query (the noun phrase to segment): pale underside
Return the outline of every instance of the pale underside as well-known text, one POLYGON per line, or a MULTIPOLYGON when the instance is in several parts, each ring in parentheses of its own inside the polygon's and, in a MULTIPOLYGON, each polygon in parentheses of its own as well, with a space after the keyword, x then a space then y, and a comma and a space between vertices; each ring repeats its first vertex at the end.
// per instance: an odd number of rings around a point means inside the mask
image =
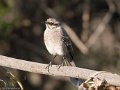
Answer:
POLYGON ((60 31, 60 28, 56 29, 46 29, 44 35, 44 40, 46 47, 50 54, 55 55, 62 55, 62 56, 66 54, 63 52, 66 52, 66 47, 63 42, 62 38, 63 36, 62 37, 63 33, 61 29, 60 31))
POLYGON ((73 61, 73 49, 69 38, 67 34, 64 30, 63 28, 59 27, 53 27, 53 28, 48 26, 45 31, 44 34, 44 39, 45 45, 49 53, 56 56, 57 55, 63 56, 63 60, 68 61, 69 65, 75 66, 74 62, 73 61))

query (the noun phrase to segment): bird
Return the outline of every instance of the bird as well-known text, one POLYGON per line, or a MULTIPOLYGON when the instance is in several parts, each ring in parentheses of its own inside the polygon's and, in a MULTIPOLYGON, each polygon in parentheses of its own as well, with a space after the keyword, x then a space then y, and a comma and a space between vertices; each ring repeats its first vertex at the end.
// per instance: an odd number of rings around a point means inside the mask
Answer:
MULTIPOLYGON (((62 64, 60 64, 59 69, 60 67, 60 66, 66 64, 67 66, 71 66, 76 67, 75 63, 74 62, 74 54, 72 45, 70 39, 68 35, 64 29, 61 23, 57 19, 53 18, 49 18, 44 22, 46 26, 46 28, 44 32, 44 42, 47 49, 50 54, 54 56, 54 57, 50 62, 48 66, 47 67, 49 72, 49 66, 51 66, 56 56, 62 56, 63 60, 62 64)), ((70 79, 73 85, 77 87, 81 84, 82 84, 82 80, 77 78, 74 78, 70 77, 70 79)))
POLYGON ((44 32, 44 42, 47 49, 49 53, 53 55, 54 56, 53 61, 52 59, 48 66, 48 69, 51 64, 52 66, 52 63, 54 60, 56 56, 62 56, 63 60, 63 62, 59 65, 61 66, 65 64, 69 66, 76 66, 73 60, 74 55, 72 45, 70 39, 68 35, 64 29, 62 25, 57 19, 53 18, 50 18, 45 21, 46 28, 44 32))

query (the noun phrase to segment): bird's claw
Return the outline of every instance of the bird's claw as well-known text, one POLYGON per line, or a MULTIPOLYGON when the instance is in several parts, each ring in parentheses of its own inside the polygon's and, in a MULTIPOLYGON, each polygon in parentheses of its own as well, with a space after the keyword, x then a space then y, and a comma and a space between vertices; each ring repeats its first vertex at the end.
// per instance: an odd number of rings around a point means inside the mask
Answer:
POLYGON ((46 67, 45 69, 48 69, 48 73, 49 71, 49 67, 52 67, 52 62, 50 62, 46 67))

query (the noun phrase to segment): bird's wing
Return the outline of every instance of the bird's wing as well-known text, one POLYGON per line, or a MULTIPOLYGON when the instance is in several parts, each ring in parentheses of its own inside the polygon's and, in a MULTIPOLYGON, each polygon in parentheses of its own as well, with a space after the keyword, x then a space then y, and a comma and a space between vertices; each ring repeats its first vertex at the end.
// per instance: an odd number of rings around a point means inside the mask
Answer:
POLYGON ((73 53, 73 50, 70 39, 65 31, 63 29, 63 38, 62 38, 64 43, 67 48, 67 52, 68 50, 67 54, 68 53, 71 60, 73 60, 73 55, 74 57, 73 53))

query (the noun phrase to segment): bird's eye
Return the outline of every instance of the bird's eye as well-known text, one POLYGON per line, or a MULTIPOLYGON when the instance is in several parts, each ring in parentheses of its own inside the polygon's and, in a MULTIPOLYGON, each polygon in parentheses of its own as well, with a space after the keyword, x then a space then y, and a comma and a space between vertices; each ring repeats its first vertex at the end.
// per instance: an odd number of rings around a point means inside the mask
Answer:
POLYGON ((57 24, 50 22, 47 24, 57 26, 60 24, 55 23, 57 24))
POLYGON ((54 24, 51 22, 47 22, 47 24, 52 25, 54 24))

